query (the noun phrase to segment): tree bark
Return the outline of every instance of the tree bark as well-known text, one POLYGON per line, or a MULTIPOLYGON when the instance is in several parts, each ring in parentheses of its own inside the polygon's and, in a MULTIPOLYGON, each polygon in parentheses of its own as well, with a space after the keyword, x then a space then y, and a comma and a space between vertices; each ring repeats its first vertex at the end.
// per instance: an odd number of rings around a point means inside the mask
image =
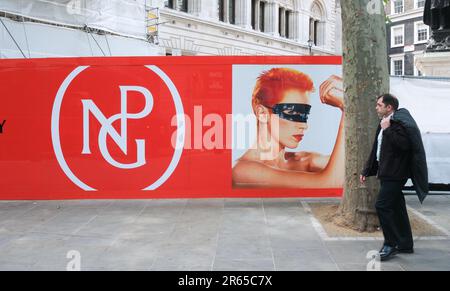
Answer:
POLYGON ((360 174, 369 155, 379 122, 375 109, 376 97, 389 92, 389 77, 387 61, 386 19, 382 0, 360 0, 358 1, 341 1, 342 11, 343 41, 343 69, 345 110, 346 174, 344 189, 344 195, 335 222, 339 224, 344 224, 360 231, 374 232, 379 224, 375 208, 375 204, 379 189, 378 182, 375 178, 368 178, 365 185, 361 185, 359 181, 360 174))

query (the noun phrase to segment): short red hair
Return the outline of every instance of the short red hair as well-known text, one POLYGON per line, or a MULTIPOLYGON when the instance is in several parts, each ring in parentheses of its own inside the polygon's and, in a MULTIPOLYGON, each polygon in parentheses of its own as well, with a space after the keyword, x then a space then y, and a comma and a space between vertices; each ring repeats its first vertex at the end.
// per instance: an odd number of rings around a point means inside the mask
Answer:
POLYGON ((272 107, 280 102, 282 98, 282 93, 287 90, 296 89, 305 92, 310 92, 314 91, 314 85, 312 79, 307 75, 297 70, 286 68, 275 68, 264 72, 258 77, 252 96, 252 104, 254 105, 261 104, 267 107, 272 107))

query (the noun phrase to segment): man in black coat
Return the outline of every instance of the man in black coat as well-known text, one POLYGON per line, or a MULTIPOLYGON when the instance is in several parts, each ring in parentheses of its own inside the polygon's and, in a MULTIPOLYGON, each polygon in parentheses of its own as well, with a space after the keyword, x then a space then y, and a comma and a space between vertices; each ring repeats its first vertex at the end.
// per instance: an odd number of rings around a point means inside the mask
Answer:
POLYGON ((405 201, 402 190, 408 179, 411 178, 421 202, 425 199, 428 192, 428 176, 425 153, 419 128, 412 117, 406 109, 399 109, 399 100, 389 93, 378 97, 376 108, 378 115, 382 120, 377 130, 374 144, 371 153, 360 178, 361 183, 365 183, 367 177, 376 175, 380 181, 381 186, 379 196, 376 203, 376 208, 385 240, 380 255, 382 261, 388 260, 397 253, 413 253, 413 238, 405 201))

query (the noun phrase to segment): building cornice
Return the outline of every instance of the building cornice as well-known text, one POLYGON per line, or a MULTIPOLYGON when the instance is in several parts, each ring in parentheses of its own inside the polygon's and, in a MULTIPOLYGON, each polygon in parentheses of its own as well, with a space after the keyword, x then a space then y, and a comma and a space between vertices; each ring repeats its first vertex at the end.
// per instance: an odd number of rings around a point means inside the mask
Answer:
POLYGON ((424 12, 423 8, 419 8, 421 9, 415 9, 404 13, 398 14, 394 14, 388 15, 388 19, 389 18, 391 22, 398 22, 416 18, 423 17, 424 12))

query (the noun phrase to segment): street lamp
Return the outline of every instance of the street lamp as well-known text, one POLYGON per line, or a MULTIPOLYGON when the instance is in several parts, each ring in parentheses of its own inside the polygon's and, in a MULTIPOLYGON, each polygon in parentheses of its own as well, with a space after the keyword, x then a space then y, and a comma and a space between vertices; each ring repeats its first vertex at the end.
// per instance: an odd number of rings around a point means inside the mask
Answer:
POLYGON ((312 48, 314 44, 314 41, 311 39, 309 39, 307 43, 308 43, 309 51, 309 55, 312 55, 312 48))

